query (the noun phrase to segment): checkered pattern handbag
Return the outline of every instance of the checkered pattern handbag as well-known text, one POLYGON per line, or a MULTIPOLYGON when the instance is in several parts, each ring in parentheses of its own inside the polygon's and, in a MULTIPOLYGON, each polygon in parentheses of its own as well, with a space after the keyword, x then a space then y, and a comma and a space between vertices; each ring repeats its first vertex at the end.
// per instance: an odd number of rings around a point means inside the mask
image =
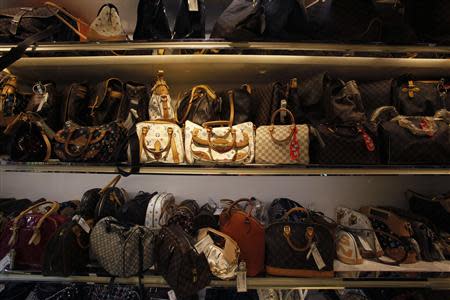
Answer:
POLYGON ((296 125, 293 114, 289 110, 282 108, 272 114, 272 124, 268 126, 262 126, 256 129, 256 142, 255 161, 256 163, 285 164, 309 164, 309 127, 306 125, 296 125), (273 125, 275 116, 279 113, 284 111, 287 112, 291 119, 292 125, 273 125))

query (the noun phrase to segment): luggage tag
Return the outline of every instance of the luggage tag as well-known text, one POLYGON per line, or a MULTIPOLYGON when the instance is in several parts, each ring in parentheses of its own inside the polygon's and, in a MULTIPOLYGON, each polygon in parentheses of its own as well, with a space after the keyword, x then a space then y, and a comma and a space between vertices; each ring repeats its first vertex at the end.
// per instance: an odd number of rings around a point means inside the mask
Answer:
POLYGON ((189 11, 199 11, 198 4, 198 0, 188 0, 188 3, 189 11))
MULTIPOLYGON (((287 114, 285 110, 282 110, 280 113, 280 119, 281 123, 285 123, 285 119, 287 114)), ((280 108, 287 109, 287 101, 286 99, 282 99, 280 104, 280 108)))
POLYGON ((81 228, 88 234, 89 234, 91 229, 89 225, 86 222, 83 217, 79 216, 80 215, 76 215, 71 219, 75 221, 76 221, 81 228))
POLYGON ((39 103, 38 107, 36 111, 39 112, 42 110, 43 106, 47 101, 49 96, 45 86, 40 82, 39 82, 35 84, 32 89, 34 94, 33 97, 36 97, 39 102, 39 103))
POLYGON ((167 294, 168 294, 169 300, 177 300, 176 294, 175 294, 174 290, 170 290, 167 294))
POLYGON ((243 292, 247 292, 246 270, 246 263, 244 262, 240 262, 238 271, 236 272, 236 276, 237 292, 239 293, 243 292))
POLYGON ((320 253, 317 247, 315 241, 311 246, 306 258, 309 259, 312 253, 315 262, 318 269, 319 270, 323 269, 326 266, 320 253))
POLYGON ((361 245, 365 251, 373 251, 371 247, 370 246, 367 241, 360 236, 357 236, 361 244, 361 245))

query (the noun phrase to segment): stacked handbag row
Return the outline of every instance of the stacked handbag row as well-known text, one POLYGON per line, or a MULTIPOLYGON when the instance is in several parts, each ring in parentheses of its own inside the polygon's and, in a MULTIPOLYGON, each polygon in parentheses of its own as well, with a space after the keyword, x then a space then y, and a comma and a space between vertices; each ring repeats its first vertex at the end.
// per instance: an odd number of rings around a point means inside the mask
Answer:
POLYGON ((391 207, 364 207, 357 211, 341 207, 337 209, 337 222, 318 212, 306 209, 296 202, 286 198, 275 199, 267 208, 257 199, 221 200, 219 206, 212 202, 200 207, 195 200, 185 200, 177 204, 172 194, 139 192, 133 199, 128 199, 128 192, 116 186, 121 177, 117 177, 103 188, 91 189, 84 193, 80 202, 60 203, 42 200, 32 204, 29 200, 4 199, 0 204, 3 213, 0 240, 0 257, 9 260, 9 270, 39 271, 48 276, 65 276, 90 273, 107 274, 114 277, 142 276, 149 271, 155 271, 163 277, 179 297, 190 296, 207 285, 213 276, 225 280, 234 279, 239 273, 244 276, 269 275, 295 277, 333 277, 334 257, 348 264, 360 264, 366 259, 392 265, 413 263, 419 260, 432 261, 444 260, 450 256, 450 243, 448 233, 448 194, 433 199, 408 191, 411 209, 428 217, 434 217, 432 223, 425 217, 391 207))
POLYGON ((72 83, 61 95, 51 81, 37 82, 32 88, 32 93, 21 93, 18 88, 18 77, 4 72, 1 82, 0 109, 1 115, 0 122, 5 128, 4 150, 13 161, 46 161, 52 157, 69 162, 117 163, 126 161, 133 166, 150 163, 159 163, 260 164, 374 165, 378 164, 445 165, 450 164, 450 130, 448 82, 444 79, 423 81, 407 75, 394 79, 369 82, 344 81, 325 73, 302 79, 295 79, 254 87, 246 83, 238 88, 220 92, 207 85, 198 85, 189 90, 177 101, 173 101, 161 70, 151 86, 135 82, 124 82, 114 77, 93 86, 83 83, 72 83))

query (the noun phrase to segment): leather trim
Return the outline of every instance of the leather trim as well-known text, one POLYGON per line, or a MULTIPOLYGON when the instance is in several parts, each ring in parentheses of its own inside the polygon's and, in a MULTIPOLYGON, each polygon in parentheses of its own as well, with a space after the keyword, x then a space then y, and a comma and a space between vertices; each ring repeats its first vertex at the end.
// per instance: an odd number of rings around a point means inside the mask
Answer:
POLYGON ((310 278, 315 277, 327 278, 334 277, 334 271, 318 271, 314 270, 296 269, 288 269, 269 266, 266 266, 266 273, 272 275, 279 276, 300 277, 306 277, 310 278))

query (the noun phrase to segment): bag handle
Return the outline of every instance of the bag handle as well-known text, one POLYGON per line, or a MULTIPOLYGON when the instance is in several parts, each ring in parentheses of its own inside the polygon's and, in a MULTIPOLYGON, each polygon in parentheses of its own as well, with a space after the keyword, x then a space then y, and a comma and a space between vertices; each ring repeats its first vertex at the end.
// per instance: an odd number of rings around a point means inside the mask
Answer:
POLYGON ((73 134, 77 128, 71 128, 69 132, 67 137, 65 141, 64 148, 65 153, 70 156, 74 158, 79 157, 84 154, 87 150, 91 141, 92 141, 93 135, 93 130, 89 129, 88 128, 89 134, 88 138, 85 144, 80 151, 77 152, 79 153, 74 153, 69 150, 69 144, 73 134))
MULTIPOLYGON (((58 13, 60 10, 63 14, 77 22, 85 26, 89 27, 89 24, 88 24, 82 20, 80 18, 76 17, 68 11, 62 7, 53 2, 49 1, 47 1, 44 3, 46 6, 50 6, 55 8, 58 9, 58 13)), ((87 37, 83 34, 71 24, 57 13, 56 12, 56 17, 73 31, 82 39, 87 41, 87 37)))
POLYGON ((178 123, 183 124, 187 119, 189 113, 192 107, 192 103, 196 100, 195 95, 197 91, 202 90, 206 92, 209 97, 215 100, 217 99, 217 97, 215 93, 209 86, 205 85, 196 85, 198 86, 194 86, 191 90, 190 98, 188 104, 188 106, 181 120, 178 120, 178 123))
POLYGON ((13 221, 12 230, 13 232, 9 241, 8 245, 12 246, 16 242, 17 238, 18 230, 19 230, 18 223, 26 214, 41 206, 51 204, 50 208, 39 220, 37 224, 34 228, 33 234, 28 243, 28 245, 34 244, 35 245, 39 244, 41 236, 40 235, 40 229, 44 221, 51 215, 57 212, 60 206, 60 204, 56 202, 52 201, 45 201, 36 204, 28 208, 20 213, 13 221))
POLYGON ((277 144, 283 144, 291 140, 294 134, 296 126, 294 116, 291 111, 287 109, 282 107, 283 108, 280 108, 274 112, 273 113, 271 119, 271 124, 269 128, 269 130, 270 136, 273 142, 277 144), (291 120, 291 124, 290 126, 291 128, 290 133, 286 138, 280 139, 276 139, 273 134, 274 134, 275 128, 274 121, 275 123, 275 118, 277 114, 281 113, 282 112, 286 112, 289 116, 291 120))
POLYGON ((115 187, 118 182, 120 181, 121 177, 121 175, 118 175, 112 179, 106 186, 101 189, 99 193, 102 194, 106 192, 109 188, 111 188, 115 187))
POLYGON ((229 207, 226 212, 229 215, 231 215, 232 209, 239 203, 243 202, 247 202, 251 204, 251 208, 249 212, 248 211, 248 216, 250 216, 252 211, 253 211, 254 205, 253 207, 252 202, 250 199, 244 198, 242 198, 238 200, 233 202, 229 207))
POLYGON ((399 116, 391 120, 392 121, 397 122, 399 126, 408 130, 414 135, 421 136, 434 136, 438 130, 436 122, 437 119, 433 117, 418 117, 419 121, 420 119, 421 124, 424 124, 424 127, 420 128, 413 123, 412 121, 407 118, 403 116, 399 116))
POLYGON ((172 145, 173 129, 174 128, 169 127, 167 128, 168 138, 168 142, 166 146, 159 150, 148 148, 145 142, 145 138, 148 132, 148 128, 144 127, 143 129, 142 127, 141 137, 140 141, 141 147, 145 152, 146 155, 149 156, 149 153, 153 154, 153 155, 157 161, 161 158, 161 154, 166 152, 166 158, 168 154, 172 145))
POLYGON ((296 207, 292 208, 288 211, 287 211, 283 217, 283 219, 288 220, 289 216, 294 213, 299 212, 301 212, 306 213, 308 221, 309 219, 310 221, 311 217, 309 211, 303 207, 296 207))
POLYGON ((290 225, 285 225, 283 228, 283 235, 285 238, 289 246, 295 251, 300 252, 304 252, 310 248, 312 244, 312 242, 314 235, 314 231, 313 227, 309 226, 306 228, 305 237, 307 241, 306 245, 302 247, 303 246, 296 246, 292 240, 291 239, 291 229, 290 225))

